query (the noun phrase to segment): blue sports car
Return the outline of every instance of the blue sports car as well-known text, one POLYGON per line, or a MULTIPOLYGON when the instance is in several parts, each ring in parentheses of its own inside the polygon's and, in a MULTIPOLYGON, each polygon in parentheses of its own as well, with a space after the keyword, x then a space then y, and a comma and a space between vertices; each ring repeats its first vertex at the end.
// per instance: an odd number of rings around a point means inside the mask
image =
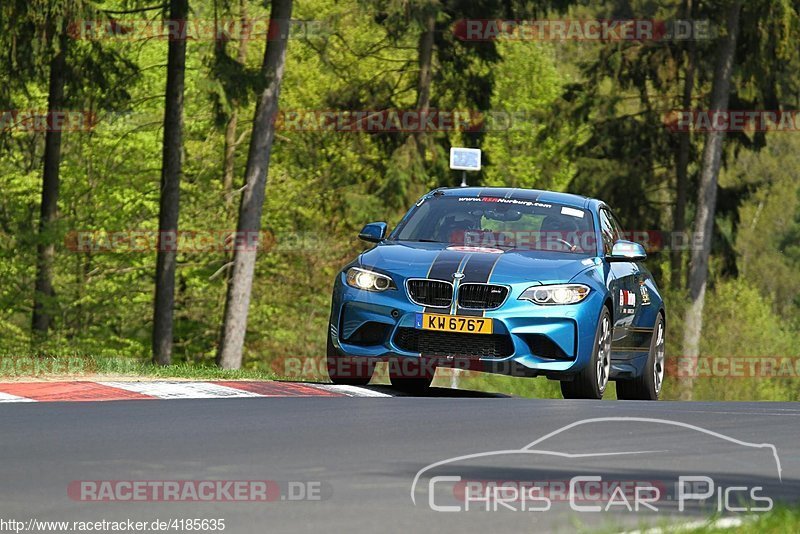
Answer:
POLYGON ((335 278, 327 350, 328 373, 335 384, 366 385, 378 361, 388 361, 392 386, 419 392, 429 387, 437 366, 530 377, 541 376, 560 381, 563 397, 601 399, 610 380, 616 380, 618 399, 656 400, 661 392, 665 368, 665 306, 650 273, 641 262, 647 257, 642 245, 623 239, 624 233, 609 207, 602 201, 569 194, 523 189, 473 187, 436 189, 421 198, 387 237, 387 223, 367 223, 358 237, 375 245, 346 266, 335 278))

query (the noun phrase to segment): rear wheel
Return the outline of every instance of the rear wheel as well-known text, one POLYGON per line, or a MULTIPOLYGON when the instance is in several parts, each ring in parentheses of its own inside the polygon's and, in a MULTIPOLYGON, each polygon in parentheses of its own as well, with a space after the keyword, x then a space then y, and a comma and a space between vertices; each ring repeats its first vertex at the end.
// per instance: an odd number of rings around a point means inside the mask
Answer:
POLYGON ((340 355, 334 346, 329 335, 327 343, 327 369, 330 380, 335 384, 340 385, 349 385, 360 386, 367 385, 372 377, 374 369, 374 362, 368 358, 353 358, 340 355))
POLYGON ((648 358, 641 376, 631 380, 617 381, 617 397, 621 400, 658 400, 662 388, 665 371, 665 333, 664 320, 659 313, 654 328, 648 358))
POLYGON ((611 361, 611 348, 612 332, 611 315, 604 305, 598 322, 591 359, 588 365, 570 381, 561 381, 562 396, 566 399, 601 399, 607 387, 610 373, 611 361))

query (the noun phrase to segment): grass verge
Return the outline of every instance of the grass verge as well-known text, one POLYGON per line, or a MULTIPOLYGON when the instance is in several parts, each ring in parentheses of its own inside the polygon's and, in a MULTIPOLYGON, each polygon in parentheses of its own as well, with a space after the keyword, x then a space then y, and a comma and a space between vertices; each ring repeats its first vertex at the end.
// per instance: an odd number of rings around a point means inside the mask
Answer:
POLYGON ((258 380, 272 380, 276 378, 275 374, 269 371, 256 369, 224 370, 212 365, 181 363, 168 366, 157 366, 146 360, 130 357, 97 357, 81 354, 37 354, 28 356, 0 355, 0 380, 50 379, 63 378, 78 379, 98 376, 121 377, 136 377, 231 380, 243 379, 258 380))
POLYGON ((800 508, 777 507, 770 512, 758 515, 748 519, 738 526, 726 528, 714 526, 706 526, 696 529, 687 531, 693 534, 747 534, 751 533, 768 534, 774 534, 795 533, 800 532, 800 508))

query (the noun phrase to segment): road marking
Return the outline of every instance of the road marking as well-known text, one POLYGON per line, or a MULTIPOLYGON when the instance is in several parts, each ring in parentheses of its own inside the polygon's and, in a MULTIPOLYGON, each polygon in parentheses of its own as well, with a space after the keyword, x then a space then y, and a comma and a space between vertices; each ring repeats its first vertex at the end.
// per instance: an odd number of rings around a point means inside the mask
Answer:
POLYGON ((323 389, 318 384, 294 383, 273 381, 216 381, 213 383, 241 390, 245 390, 263 397, 311 397, 328 396, 333 397, 345 395, 343 393, 330 391, 323 389))
POLYGON ((368 388, 356 386, 325 384, 318 384, 316 387, 330 391, 342 393, 351 397, 392 397, 392 395, 377 391, 368 388))
POLYGON ((10 395, 24 398, 29 400, 45 402, 69 401, 127 400, 132 399, 145 399, 149 397, 134 392, 126 391, 94 382, 82 381, 73 381, 71 382, 25 382, 0 384, 0 391, 10 395))
POLYGON ((325 384, 298 383, 271 381, 214 381, 202 382, 162 380, 158 381, 114 381, 24 382, 0 383, 0 403, 21 402, 88 401, 166 399, 254 398, 275 397, 386 397, 394 396, 366 388, 325 384))
POLYGON ((261 397, 258 394, 243 390, 208 382, 179 382, 160 381, 156 382, 100 382, 106 386, 121 389, 160 399, 185 399, 220 398, 261 397))
POLYGON ((15 402, 36 402, 35 400, 3 392, 0 392, 0 403, 15 402))

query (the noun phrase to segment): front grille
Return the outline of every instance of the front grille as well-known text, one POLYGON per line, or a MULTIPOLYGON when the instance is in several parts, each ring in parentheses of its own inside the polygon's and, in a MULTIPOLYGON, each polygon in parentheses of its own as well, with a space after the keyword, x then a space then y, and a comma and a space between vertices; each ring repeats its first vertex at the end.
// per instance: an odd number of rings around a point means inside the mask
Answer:
POLYGON ((463 283, 459 288, 458 297, 458 303, 460 307, 471 309, 494 309, 500 307, 505 300, 508 294, 508 287, 489 284, 463 283))
POLYGON ((421 279, 413 279, 407 281, 407 287, 410 299, 417 304, 425 306, 444 307, 450 307, 453 295, 453 287, 450 283, 442 281, 421 279))
POLYGON ((470 358, 500 358, 510 356, 514 350, 513 343, 508 335, 496 334, 470 334, 428 331, 411 328, 398 328, 393 341, 401 350, 420 353, 424 356, 444 356, 470 358))

